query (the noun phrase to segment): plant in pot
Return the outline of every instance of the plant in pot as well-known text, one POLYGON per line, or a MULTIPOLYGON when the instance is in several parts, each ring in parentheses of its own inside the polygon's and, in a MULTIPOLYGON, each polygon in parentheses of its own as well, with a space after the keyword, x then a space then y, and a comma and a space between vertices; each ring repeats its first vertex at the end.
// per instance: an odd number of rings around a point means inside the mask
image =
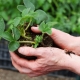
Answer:
POLYGON ((49 47, 53 46, 53 41, 49 36, 52 32, 51 33, 51 29, 55 23, 56 22, 51 22, 47 21, 48 17, 46 13, 42 10, 38 9, 39 10, 36 10, 34 5, 29 1, 31 0, 23 0, 24 4, 25 5, 18 5, 17 7, 20 12, 21 12, 21 16, 17 17, 12 21, 11 25, 7 28, 6 29, 4 21, 1 17, 0 20, 0 38, 2 38, 8 41, 8 46, 10 51, 15 51, 15 53, 19 56, 23 58, 25 58, 29 60, 33 59, 37 59, 36 58, 35 56, 29 56, 31 57, 22 55, 19 53, 18 53, 17 49, 21 46, 28 46, 36 48, 39 47, 46 47, 51 46, 49 47), (42 32, 38 34, 33 33, 31 30, 31 26, 36 26, 38 25, 39 26, 39 30, 42 32))

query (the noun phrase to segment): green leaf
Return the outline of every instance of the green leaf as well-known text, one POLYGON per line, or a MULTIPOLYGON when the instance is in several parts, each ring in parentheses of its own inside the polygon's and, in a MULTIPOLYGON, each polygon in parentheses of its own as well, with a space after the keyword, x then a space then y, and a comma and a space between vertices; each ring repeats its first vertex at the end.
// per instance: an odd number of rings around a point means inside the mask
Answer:
POLYGON ((0 18, 0 35, 3 33, 5 28, 5 24, 3 18, 0 18))
POLYGON ((7 30, 12 30, 14 26, 11 24, 8 28, 7 30))
POLYGON ((34 39, 36 43, 40 43, 42 40, 42 36, 37 35, 35 39, 34 39))
POLYGON ((46 1, 45 3, 46 4, 42 6, 44 7, 42 7, 45 12, 46 10, 46 12, 50 9, 51 5, 50 3, 46 1))
POLYGON ((8 15, 4 9, 1 13, 1 17, 2 16, 4 20, 8 21, 9 19, 8 15))
POLYGON ((36 10, 35 13, 36 11, 36 15, 34 16, 35 20, 36 18, 37 24, 40 24, 42 21, 47 19, 48 18, 46 13, 42 10, 36 10))
POLYGON ((21 18, 22 17, 16 17, 13 21, 13 25, 16 27, 19 25, 21 18))
POLYGON ((48 30, 48 28, 43 32, 48 34, 51 35, 52 33, 52 32, 50 28, 48 30))
POLYGON ((45 24, 51 28, 53 28, 54 25, 58 24, 58 22, 48 22, 45 24))
POLYGON ((32 47, 37 48, 39 44, 37 43, 32 47))
POLYGON ((52 0, 48 0, 49 3, 52 3, 52 0))
POLYGON ((20 45, 18 41, 12 41, 14 42, 10 42, 8 47, 9 47, 10 52, 11 51, 14 51, 18 49, 20 45))
POLYGON ((42 42, 43 37, 38 35, 37 35, 34 40, 35 42, 34 48, 35 48, 40 44, 38 43, 42 42))
POLYGON ((26 7, 23 5, 18 5, 17 8, 21 13, 26 7))
POLYGON ((16 28, 14 26, 13 31, 13 32, 15 40, 18 40, 20 37, 20 31, 16 28))
POLYGON ((31 0, 23 0, 24 4, 26 7, 27 8, 29 8, 34 11, 35 9, 35 8, 34 4, 29 1, 31 0))
POLYGON ((15 40, 14 39, 11 33, 6 31, 1 35, 2 38, 6 40, 11 42, 11 41, 15 40))
POLYGON ((30 11, 32 9, 28 8, 26 10, 25 8, 22 12, 22 16, 26 16, 30 11))
POLYGON ((44 21, 39 25, 39 30, 42 32, 44 32, 44 30, 46 27, 46 25, 44 21))
POLYGON ((40 24, 39 29, 42 33, 46 33, 50 35, 52 33, 51 28, 51 26, 50 28, 47 24, 46 25, 44 21, 40 24))
POLYGON ((25 33, 24 28, 25 27, 20 27, 19 29, 21 37, 22 35, 23 37, 25 33))
POLYGON ((15 0, 17 4, 20 4, 21 0, 15 0))
POLYGON ((35 6, 36 4, 37 9, 41 7, 42 7, 46 0, 36 0, 35 6))

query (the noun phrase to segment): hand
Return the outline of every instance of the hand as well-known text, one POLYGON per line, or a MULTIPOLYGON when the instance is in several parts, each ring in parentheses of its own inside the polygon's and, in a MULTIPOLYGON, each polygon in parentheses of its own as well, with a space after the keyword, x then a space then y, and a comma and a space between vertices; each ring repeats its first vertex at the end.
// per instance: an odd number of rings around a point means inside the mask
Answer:
MULTIPOLYGON (((70 35, 69 34, 56 29, 52 28, 52 34, 50 36, 59 47, 63 49, 71 51, 78 55, 80 55, 80 37, 77 37, 70 35)), ((38 33, 40 32, 38 28, 39 27, 33 27, 31 28, 33 32, 38 33)))
POLYGON ((50 72, 63 69, 68 69, 70 64, 72 64, 68 62, 70 62, 70 58, 72 58, 67 54, 65 54, 65 51, 57 48, 50 48, 52 47, 42 48, 44 47, 36 48, 37 49, 30 47, 20 47, 18 51, 20 51, 18 52, 26 56, 36 56, 37 58, 38 59, 29 61, 25 59, 23 59, 17 56, 14 52, 10 52, 12 61, 12 65, 13 64, 15 68, 19 70, 19 72, 26 74, 31 77, 36 76, 38 76, 49 73, 50 72))

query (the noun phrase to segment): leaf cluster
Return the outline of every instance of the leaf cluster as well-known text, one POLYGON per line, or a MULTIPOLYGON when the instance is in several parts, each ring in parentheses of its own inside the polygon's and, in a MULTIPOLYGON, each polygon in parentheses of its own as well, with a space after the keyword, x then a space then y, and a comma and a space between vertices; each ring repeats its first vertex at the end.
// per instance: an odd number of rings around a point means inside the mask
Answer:
POLYGON ((4 19, 0 18, 0 30, 2 30, 0 33, 0 37, 8 41, 9 43, 9 50, 14 51, 19 47, 21 43, 25 43, 25 44, 29 43, 36 48, 42 40, 45 33, 49 34, 50 36, 51 32, 52 34, 51 29, 54 24, 53 22, 47 22, 48 17, 46 13, 47 12, 42 11, 44 10, 37 9, 37 11, 33 3, 31 2, 29 1, 31 0, 23 0, 24 4, 25 5, 18 5, 17 8, 21 13, 21 16, 17 17, 14 19, 12 21, 11 25, 6 29, 5 30, 5 25, 3 20, 4 19), (34 40, 33 42, 32 39, 30 35, 26 35, 27 31, 31 26, 36 25, 34 24, 38 25, 37 24, 39 25, 39 29, 42 33, 42 35, 37 35, 34 40), (26 40, 22 40, 21 42, 20 38, 22 37, 26 40))

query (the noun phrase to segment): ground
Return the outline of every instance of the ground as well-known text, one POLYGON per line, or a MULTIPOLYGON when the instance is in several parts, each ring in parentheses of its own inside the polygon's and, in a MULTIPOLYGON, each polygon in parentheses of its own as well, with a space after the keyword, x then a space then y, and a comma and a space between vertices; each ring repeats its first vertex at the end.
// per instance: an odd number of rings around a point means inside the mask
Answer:
POLYGON ((0 69, 0 80, 76 80, 74 78, 70 78, 64 77, 59 78, 55 77, 57 78, 53 77, 52 77, 48 75, 41 76, 39 77, 31 78, 26 75, 20 73, 15 71, 9 70, 0 69))

